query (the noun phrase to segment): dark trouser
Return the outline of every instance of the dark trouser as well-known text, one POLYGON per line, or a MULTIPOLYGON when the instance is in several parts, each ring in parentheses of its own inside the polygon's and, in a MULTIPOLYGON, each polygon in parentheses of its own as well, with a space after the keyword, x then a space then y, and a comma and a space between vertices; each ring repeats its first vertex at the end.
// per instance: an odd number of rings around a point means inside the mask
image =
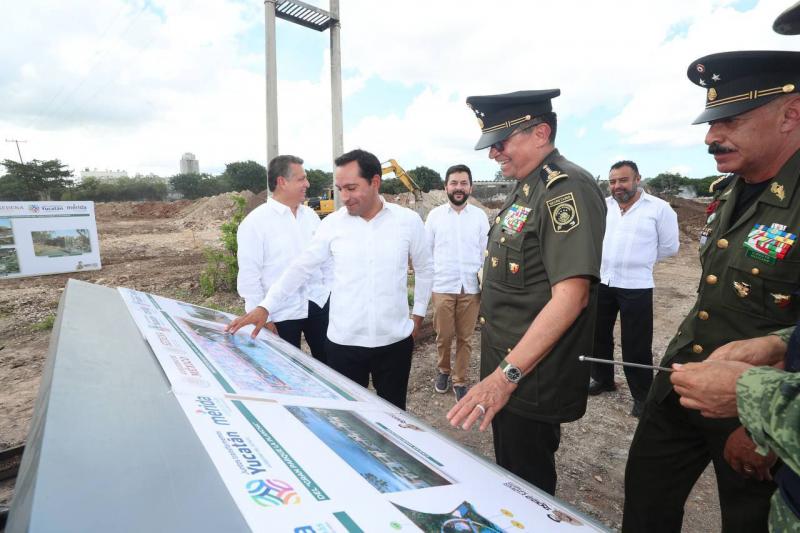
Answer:
POLYGON ((719 493, 723 532, 766 532, 770 498, 775 489, 774 483, 746 479, 735 472, 724 459, 723 452, 726 441, 731 432, 740 425, 738 419, 712 419, 702 417, 699 412, 681 407, 676 393, 672 390, 662 403, 657 403, 651 394, 646 403, 632 442, 626 467, 623 532, 677 532, 681 530, 685 502, 693 486, 710 461, 713 461, 719 493))
MULTIPOLYGON (((610 287, 599 283, 598 294, 597 318, 595 328, 594 357, 613 361, 614 345, 613 329, 619 312, 621 322, 621 344, 623 361, 642 364, 652 365, 653 309, 653 289, 626 289, 610 287)), ((625 367, 624 370, 633 399, 645 401, 653 379, 652 370, 625 367)), ((604 384, 614 384, 614 365, 591 363, 591 375, 594 380, 604 384)))
POLYGON ((304 319, 287 320, 275 323, 279 336, 296 347, 300 349, 301 333, 303 334, 314 358, 323 363, 327 363, 325 351, 325 344, 329 319, 329 300, 321 309, 315 302, 308 300, 308 317, 304 319))
POLYGON ((557 478, 554 455, 560 445, 560 424, 542 422, 519 416, 503 408, 492 420, 494 447, 497 464, 551 495, 555 493, 557 478))
POLYGON ((414 344, 413 338, 410 336, 405 339, 386 346, 370 348, 355 346, 341 345, 326 339, 326 354, 329 366, 333 369, 362 386, 366 388, 369 384, 370 373, 377 395, 404 410, 406 406, 406 397, 414 344))

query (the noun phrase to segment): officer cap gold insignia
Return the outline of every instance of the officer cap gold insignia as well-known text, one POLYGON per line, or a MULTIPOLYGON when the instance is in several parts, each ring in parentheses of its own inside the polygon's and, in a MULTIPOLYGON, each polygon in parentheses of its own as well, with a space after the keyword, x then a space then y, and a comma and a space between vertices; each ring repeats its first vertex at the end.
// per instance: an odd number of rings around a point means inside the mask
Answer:
POLYGON ((737 51, 714 54, 697 59, 688 68, 687 75, 692 82, 706 90, 706 99, 705 110, 694 120, 694 125, 735 116, 759 107, 782 95, 800 91, 800 52, 784 51, 737 51))
POLYGON ((800 34, 800 2, 797 2, 778 16, 773 25, 774 31, 780 34, 787 35, 795 35, 800 34))
POLYGON ((547 90, 532 90, 493 95, 473 96, 468 97, 466 101, 468 106, 476 116, 481 130, 481 136, 475 146, 476 150, 484 149, 499 141, 503 140, 510 136, 519 125, 545 113, 552 111, 551 100, 560 95, 560 89, 551 89, 547 90))

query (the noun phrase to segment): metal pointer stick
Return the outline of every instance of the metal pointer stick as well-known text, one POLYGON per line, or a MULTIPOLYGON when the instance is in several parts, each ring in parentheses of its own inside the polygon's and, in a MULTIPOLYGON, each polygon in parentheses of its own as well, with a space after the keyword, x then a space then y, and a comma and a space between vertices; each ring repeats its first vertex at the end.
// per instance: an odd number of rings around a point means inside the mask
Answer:
POLYGON ((660 366, 648 365, 610 360, 594 358, 581 355, 578 357, 579 361, 584 362, 592 362, 616 365, 623 366, 627 366, 639 368, 669 372, 674 372, 674 369, 660 366))

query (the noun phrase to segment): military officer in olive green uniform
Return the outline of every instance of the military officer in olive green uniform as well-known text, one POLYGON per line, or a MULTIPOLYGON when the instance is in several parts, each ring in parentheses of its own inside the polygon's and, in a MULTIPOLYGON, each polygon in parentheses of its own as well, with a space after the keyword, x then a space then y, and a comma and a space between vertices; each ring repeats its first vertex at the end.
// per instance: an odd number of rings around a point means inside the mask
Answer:
MULTIPOLYGON (((708 358, 736 358, 731 349, 717 349, 732 341, 762 336, 794 324, 800 314, 797 292, 800 282, 800 160, 800 53, 760 51, 713 54, 694 61, 687 70, 690 80, 706 90, 706 107, 695 123, 710 123, 705 141, 716 160, 718 171, 737 174, 722 194, 708 238, 700 250, 702 273, 696 302, 668 347, 661 364, 699 362, 708 358)), ((626 469, 623 531, 680 531, 685 501, 700 473, 713 461, 719 489, 723 531, 766 531, 769 499, 776 487, 770 479, 776 456, 756 454, 756 447, 736 418, 708 419, 696 411, 682 407, 666 373, 657 374, 632 442, 626 469)), ((764 365, 776 362, 756 357, 749 364, 764 365)))
POLYGON ((505 177, 518 180, 490 229, 482 276, 482 295, 479 321, 481 325, 481 380, 447 415, 452 424, 468 429, 479 420, 482 431, 492 423, 496 461, 500 465, 553 495, 556 483, 554 455, 560 443, 560 423, 578 420, 586 410, 589 365, 580 364, 577 356, 592 353, 597 291, 607 204, 590 173, 563 157, 555 148, 556 119, 550 100, 560 94, 559 89, 472 97, 466 99, 483 132, 475 149, 490 148, 488 156, 498 162, 505 177))

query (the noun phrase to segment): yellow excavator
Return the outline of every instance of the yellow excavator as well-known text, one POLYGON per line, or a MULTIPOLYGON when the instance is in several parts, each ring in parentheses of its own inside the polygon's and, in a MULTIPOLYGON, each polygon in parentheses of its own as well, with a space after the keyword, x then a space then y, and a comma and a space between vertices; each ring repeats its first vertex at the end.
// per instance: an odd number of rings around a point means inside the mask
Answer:
MULTIPOLYGON (((423 198, 421 189, 411 176, 392 158, 382 163, 382 176, 389 174, 394 174, 409 191, 414 195, 415 201, 421 202, 423 198)), ((333 212, 335 208, 333 188, 329 188, 324 191, 322 196, 310 198, 304 204, 312 208, 322 218, 333 212)))

